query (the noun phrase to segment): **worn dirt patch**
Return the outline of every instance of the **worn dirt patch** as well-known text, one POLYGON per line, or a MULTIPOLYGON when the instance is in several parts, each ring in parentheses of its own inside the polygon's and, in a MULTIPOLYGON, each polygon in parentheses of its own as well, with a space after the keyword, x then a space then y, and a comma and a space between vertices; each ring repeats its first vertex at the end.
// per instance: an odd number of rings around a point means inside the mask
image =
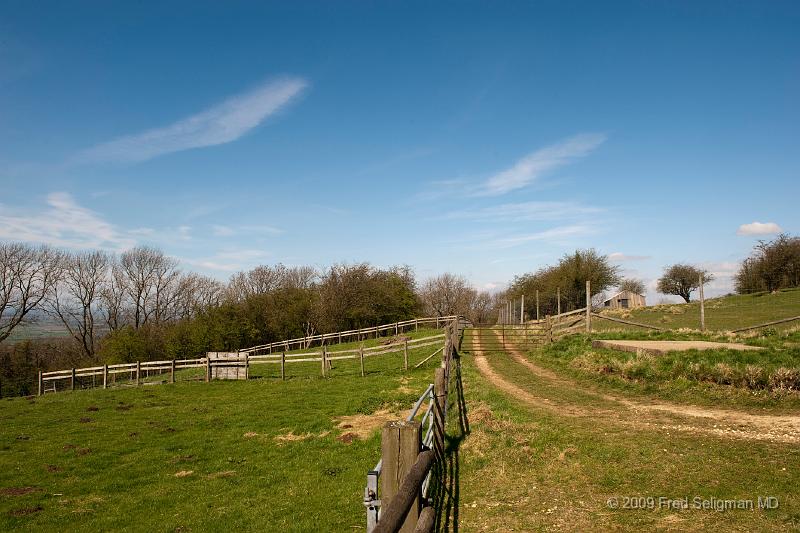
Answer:
POLYGON ((51 473, 57 473, 62 471, 64 470, 60 467, 56 465, 49 464, 47 465, 46 466, 46 470, 51 473))
POLYGON ((236 472, 232 470, 227 470, 229 471, 223 471, 209 474, 206 476, 208 480, 209 479, 227 478, 235 476, 236 472))
POLYGON ((91 406, 87 407, 86 411, 90 412, 94 412, 99 411, 99 407, 95 406, 91 406))
POLYGON ((354 433, 348 433, 350 432, 342 434, 338 438, 337 436, 337 440, 346 444, 350 444, 351 443, 356 439, 357 439, 357 435, 354 433))
POLYGON ((0 495, 7 496, 20 496, 29 494, 41 491, 41 489, 34 487, 11 487, 0 489, 0 495))
POLYGON ((89 423, 93 422, 93 419, 88 417, 84 417, 80 418, 80 420, 81 423, 89 423))
POLYGON ((366 440, 376 431, 384 426, 386 422, 400 420, 404 418, 403 414, 387 409, 381 409, 369 415, 359 414, 338 417, 333 420, 337 422, 337 428, 341 430, 346 429, 348 434, 352 434, 356 438, 360 440, 366 440))
POLYGON ((663 354, 676 351, 726 349, 741 351, 745 351, 764 350, 760 347, 756 347, 738 343, 728 343, 705 341, 669 341, 665 340, 661 341, 641 340, 596 340, 592 341, 592 348, 603 348, 636 353, 639 349, 655 354, 663 354))
POLYGON ((183 470, 173 474, 178 478, 182 478, 187 477, 193 475, 194 471, 188 470, 183 470))
POLYGON ((311 433, 296 434, 292 431, 288 432, 288 433, 276 436, 275 440, 279 442, 294 442, 301 441, 313 438, 315 435, 311 433))
POLYGON ((251 438, 258 437, 259 435, 259 433, 255 432, 247 432, 243 434, 244 439, 245 438, 251 438))

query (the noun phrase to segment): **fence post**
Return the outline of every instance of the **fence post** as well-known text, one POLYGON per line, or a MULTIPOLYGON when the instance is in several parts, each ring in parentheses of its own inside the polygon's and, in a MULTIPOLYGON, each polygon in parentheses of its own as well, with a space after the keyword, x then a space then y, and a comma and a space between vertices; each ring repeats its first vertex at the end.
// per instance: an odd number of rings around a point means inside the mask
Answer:
MULTIPOLYGON (((441 367, 435 369, 434 386, 434 395, 435 399, 434 408, 434 431, 433 448, 438 457, 444 457, 444 446, 445 422, 444 417, 444 404, 447 400, 446 389, 445 369, 441 367)), ((447 354, 443 354, 445 358, 447 354)))
POLYGON ((538 288, 535 292, 536 304, 536 320, 539 321, 540 319, 540 306, 539 301, 540 303, 539 296, 539 291, 538 288))
POLYGON ((249 380, 249 352, 245 352, 245 380, 249 380))
POLYGON ((175 383, 175 379, 176 361, 174 358, 171 362, 170 382, 174 384, 175 383))
POLYGON ((137 361, 136 366, 136 385, 139 386, 141 382, 141 365, 140 361, 137 361))
POLYGON ((71 370, 71 390, 74 391, 75 389, 76 374, 76 370, 77 369, 73 368, 71 370))
POLYGON ((700 273, 699 278, 699 289, 700 311, 700 328, 701 332, 705 332, 705 320, 704 297, 704 277, 702 273, 700 273))
POLYGON ((43 371, 39 370, 38 375, 38 396, 42 396, 43 394, 43 379, 42 372, 43 371))
POLYGON ((209 353, 207 353, 206 362, 206 382, 210 384, 211 378, 211 364, 210 357, 209 353))
POLYGON ((285 351, 281 352, 280 364, 281 380, 285 380, 285 351))
POLYGON ((418 331, 418 319, 416 318, 415 317, 414 322, 415 332, 418 331))
POLYGON ((521 297, 520 314, 520 324, 522 324, 525 322, 524 319, 524 305, 525 299, 524 292, 521 297))
POLYGON ((406 338, 404 341, 404 371, 408 371, 408 341, 406 338))
POLYGON ((364 359, 364 350, 363 345, 359 347, 359 352, 360 364, 361 376, 363 377, 365 376, 364 359))
POLYGON ((104 363, 103 372, 103 389, 107 389, 108 387, 108 365, 104 363))
POLYGON ((561 313, 561 302, 560 291, 560 287, 557 287, 557 315, 560 315, 561 313))
MULTIPOLYGON (((403 480, 414 464, 420 451, 421 445, 421 429, 419 421, 395 421, 387 422, 382 431, 381 450, 382 454, 381 485, 381 508, 386 509, 397 493, 403 480)), ((402 526, 398 531, 404 533, 410 533, 414 531, 421 508, 421 500, 418 495, 414 503, 408 513, 402 526)))
POLYGON ((550 314, 546 315, 546 335, 547 333, 546 342, 549 344, 553 342, 553 323, 552 325, 550 314))
POLYGON ((589 279, 586 282, 586 332, 589 333, 591 332, 591 285, 589 279))
POLYGON ((326 377, 326 363, 327 365, 326 356, 326 348, 323 344, 322 357, 322 377, 326 377))

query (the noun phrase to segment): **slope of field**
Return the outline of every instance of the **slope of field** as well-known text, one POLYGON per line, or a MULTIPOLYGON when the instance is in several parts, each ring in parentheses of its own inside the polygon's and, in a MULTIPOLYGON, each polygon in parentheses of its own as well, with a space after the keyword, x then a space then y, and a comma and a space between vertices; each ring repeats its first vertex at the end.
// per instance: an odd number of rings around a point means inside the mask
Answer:
MULTIPOLYGON (((735 295, 709 299, 705 303, 706 328, 711 330, 726 331, 760 324, 784 318, 800 316, 800 289, 789 289, 773 293, 760 293, 748 295, 735 295)), ((700 329, 700 315, 699 302, 693 301, 688 304, 675 304, 659 305, 627 310, 606 310, 601 313, 611 316, 669 329, 689 328, 700 329)), ((593 319, 593 329, 600 330, 631 329, 626 326, 601 319, 593 319)), ((800 323, 796 322, 779 328, 796 326, 800 323)))
MULTIPOLYGON (((324 524, 329 531, 355 530, 364 526, 363 489, 366 473, 380 457, 379 427, 386 419, 400 417, 429 383, 437 358, 417 370, 402 372, 402 354, 370 358, 366 378, 357 374, 358 362, 335 362, 332 379, 320 379, 318 365, 309 364, 306 378, 293 371, 287 381, 265 377, 244 382, 203 382, 60 393, 33 399, 3 400, 0 412, 0 530, 81 531, 117 530, 158 531, 279 530, 288 531, 312 531, 324 524)), ((413 363, 435 351, 433 346, 411 354, 413 363)))
POLYGON ((589 383, 575 382, 558 367, 540 368, 536 351, 522 355, 515 349, 485 352, 480 341, 473 343, 468 330, 465 341, 464 378, 471 432, 460 451, 461 522, 463 531, 594 531, 603 530, 728 531, 782 531, 800 528, 800 487, 795 481, 800 462, 800 453, 796 441, 800 416, 747 417, 748 430, 721 424, 717 418, 726 407, 660 410, 661 404, 648 405, 625 394, 610 395, 589 383), (758 497, 776 497, 777 509, 758 508, 758 497), (788 425, 771 439, 769 419, 788 425), (730 505, 745 505, 753 501, 753 509, 730 509, 730 505), (765 421, 764 431, 749 424, 765 421))

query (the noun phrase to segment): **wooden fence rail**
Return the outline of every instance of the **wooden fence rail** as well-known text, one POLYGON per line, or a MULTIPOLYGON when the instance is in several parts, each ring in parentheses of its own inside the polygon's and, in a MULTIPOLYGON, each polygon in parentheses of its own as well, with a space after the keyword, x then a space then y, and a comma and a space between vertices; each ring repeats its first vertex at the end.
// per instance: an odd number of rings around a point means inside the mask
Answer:
POLYGON ((251 355, 248 351, 233 352, 238 358, 216 361, 213 355, 201 358, 151 361, 115 364, 83 368, 77 368, 46 372, 39 372, 39 395, 56 391, 56 382, 68 381, 70 390, 75 390, 77 378, 102 377, 102 388, 109 388, 109 376, 130 375, 129 381, 141 385, 143 376, 169 374, 169 383, 175 383, 177 371, 194 368, 205 369, 205 381, 211 381, 216 368, 239 366, 248 367, 253 364, 281 364, 281 379, 286 378, 285 365, 306 362, 316 362, 321 364, 323 377, 331 361, 344 360, 360 360, 362 377, 364 373, 364 359, 389 354, 404 353, 404 369, 408 370, 408 350, 432 346, 439 346, 445 337, 444 333, 415 339, 408 339, 379 346, 333 351, 328 351, 324 345, 322 350, 288 354, 284 352, 264 355, 251 355))
POLYGON ((405 421, 387 422, 382 432, 381 461, 368 473, 364 501, 367 513, 367 533, 380 532, 431 532, 435 521, 434 502, 428 496, 432 469, 437 462, 445 460, 445 436, 451 371, 459 350, 464 326, 468 323, 458 316, 447 326, 443 347, 430 356, 442 353, 441 367, 435 370, 434 381, 419 398, 405 421), (428 401, 428 407, 420 422, 415 420, 422 404, 428 401))

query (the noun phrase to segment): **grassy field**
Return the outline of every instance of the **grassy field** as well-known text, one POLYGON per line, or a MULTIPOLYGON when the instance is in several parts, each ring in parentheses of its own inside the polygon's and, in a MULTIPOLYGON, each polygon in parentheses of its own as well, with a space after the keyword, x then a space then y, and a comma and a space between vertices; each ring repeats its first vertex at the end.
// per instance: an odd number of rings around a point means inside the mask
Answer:
MULTIPOLYGON (((794 444, 720 438, 697 432, 675 430, 676 423, 670 420, 648 421, 646 413, 632 414, 628 420, 618 406, 590 393, 591 386, 571 386, 536 375, 514 359, 502 353, 486 354, 488 363, 498 378, 518 388, 516 394, 504 391, 476 370, 474 352, 464 358, 465 389, 471 432, 460 452, 461 522, 463 531, 591 531, 603 530, 784 531, 800 528, 800 484, 796 483, 800 463, 800 449, 794 444), (780 508, 718 511, 692 508, 695 496, 710 503, 712 498, 752 500, 762 496, 775 496, 780 508), (669 509, 659 498, 687 499, 690 508, 682 510, 669 509), (641 503, 646 509, 624 509, 625 503, 641 503)), ((576 337, 575 346, 585 345, 585 341, 576 337)), ((538 362, 538 355, 534 353, 527 356, 538 362)))
POLYGON ((771 412, 800 411, 800 330, 764 336, 739 338, 716 334, 657 332, 609 332, 570 336, 530 353, 529 357, 538 364, 564 374, 584 384, 644 397, 683 403, 767 410, 771 412), (735 341, 765 348, 759 351, 714 350, 675 352, 658 355, 592 348, 591 341, 596 338, 615 339, 735 341))
MULTIPOLYGON (((319 378, 319 363, 290 365, 289 379, 285 382, 266 372, 247 382, 189 382, 148 387, 82 391, 54 394, 34 399, 3 400, 0 412, 0 530, 75 531, 120 530, 143 531, 189 531, 252 530, 313 531, 323 524, 326 531, 354 530, 364 526, 363 489, 366 474, 380 456, 378 426, 388 418, 395 418, 408 408, 431 380, 437 357, 416 371, 402 372, 402 353, 368 358, 366 377, 360 378, 357 361, 335 362, 331 378, 319 378)), ((434 352, 435 346, 410 351, 412 363, 434 352)))
MULTIPOLYGON (((726 331, 760 324, 784 318, 800 316, 800 289, 788 289, 773 293, 761 293, 749 295, 735 295, 705 300, 706 327, 711 330, 726 331)), ((604 314, 669 329, 678 329, 683 328, 700 329, 699 302, 693 301, 688 304, 677 304, 659 305, 627 310, 613 310, 603 311, 604 314)), ((593 319, 593 328, 600 330, 615 330, 625 326, 600 319, 593 319)), ((775 329, 791 327, 791 323, 787 326, 779 326, 775 329)))

